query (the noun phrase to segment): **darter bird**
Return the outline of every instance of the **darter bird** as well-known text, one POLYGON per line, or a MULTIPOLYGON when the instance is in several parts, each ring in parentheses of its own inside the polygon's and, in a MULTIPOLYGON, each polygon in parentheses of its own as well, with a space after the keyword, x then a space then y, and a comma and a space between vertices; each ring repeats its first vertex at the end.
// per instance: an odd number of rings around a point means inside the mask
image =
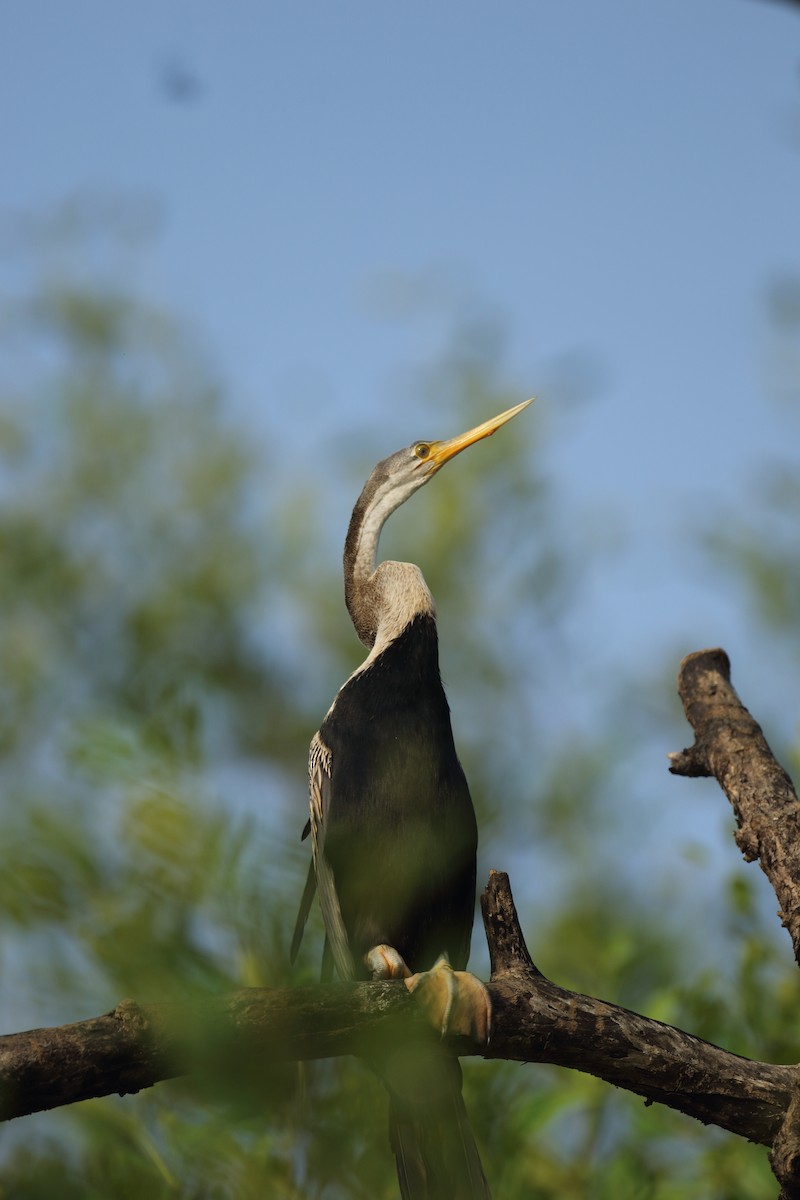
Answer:
MULTIPOLYGON (((488 1037, 489 997, 479 982, 466 974, 475 901, 477 826, 469 788, 454 746, 449 709, 440 676, 434 602, 419 568, 411 563, 376 562, 380 533, 388 517, 457 454, 496 431, 531 403, 526 401, 459 436, 445 441, 417 441, 377 464, 353 509, 344 549, 345 600, 356 632, 370 653, 340 689, 309 749, 310 818, 303 836, 311 832, 313 857, 292 944, 294 960, 316 888, 326 931, 322 976, 329 979, 333 963, 342 980, 404 978, 411 991, 421 984, 443 996, 443 1027, 454 1004, 475 1010, 471 1028, 488 1037)), ((390 1094, 390 1135, 403 1200, 484 1200, 490 1195, 461 1095, 461 1074, 458 1060, 436 1045, 404 1062, 402 1049, 374 1063, 390 1094)))

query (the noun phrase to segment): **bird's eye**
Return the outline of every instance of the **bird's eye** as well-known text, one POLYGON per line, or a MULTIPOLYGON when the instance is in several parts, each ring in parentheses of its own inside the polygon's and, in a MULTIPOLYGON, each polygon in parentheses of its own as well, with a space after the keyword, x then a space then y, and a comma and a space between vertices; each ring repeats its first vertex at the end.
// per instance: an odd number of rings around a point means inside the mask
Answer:
POLYGON ((424 442, 419 442, 414 447, 414 453, 418 459, 423 460, 427 459, 429 457, 431 449, 429 444, 424 442))

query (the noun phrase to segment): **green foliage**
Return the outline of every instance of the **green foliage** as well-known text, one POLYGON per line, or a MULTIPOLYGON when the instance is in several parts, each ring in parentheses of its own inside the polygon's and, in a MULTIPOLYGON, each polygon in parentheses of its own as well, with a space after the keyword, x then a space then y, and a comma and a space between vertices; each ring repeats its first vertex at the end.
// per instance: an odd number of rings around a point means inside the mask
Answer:
MULTIPOLYGON (((309 982, 317 977, 320 937, 315 914, 296 971, 288 970, 287 947, 308 853, 297 841, 305 816, 305 756, 309 738, 358 652, 342 606, 338 559, 322 547, 321 497, 303 481, 285 479, 257 443, 226 423, 218 385, 197 347, 168 320, 117 287, 60 273, 17 304, 14 338, 28 364, 23 385, 3 398, 0 426, 0 773, 3 783, 0 831, 7 867, 0 875, 0 1003, 9 1029, 92 1017, 130 995, 143 1001, 218 993, 235 986, 309 982), (280 615, 289 610, 298 643, 289 653, 280 615)), ((441 615, 443 663, 463 756, 481 814, 485 843, 501 850, 523 842, 536 869, 556 858, 561 884, 526 920, 536 960, 558 981, 650 1013, 748 1054, 797 1059, 795 976, 745 875, 730 882, 727 969, 706 966, 666 908, 618 869, 627 832, 614 806, 615 705, 609 704, 609 726, 577 739, 573 728, 554 733, 542 687, 534 696, 528 678, 547 679, 549 654, 592 553, 580 536, 559 526, 553 484, 542 468, 535 408, 527 424, 465 456, 388 529, 383 552, 422 563, 441 615)), ((102 1198, 394 1197, 381 1085, 362 1064, 349 1061, 172 1082, 137 1097, 109 1098, 19 1123, 0 1134, 0 1199, 102 1198)), ((663 1200, 775 1194, 764 1151, 608 1088, 591 1077, 546 1067, 470 1062, 464 1064, 467 1100, 497 1197, 663 1200)), ((500 380, 499 348, 491 330, 469 326, 431 375, 442 433, 465 427, 521 398, 500 380)), ((775 614, 791 608, 791 570, 756 565, 750 550, 736 564, 755 584, 772 571, 775 614)), ((353 498, 377 455, 394 449, 373 439, 347 482, 353 498)))

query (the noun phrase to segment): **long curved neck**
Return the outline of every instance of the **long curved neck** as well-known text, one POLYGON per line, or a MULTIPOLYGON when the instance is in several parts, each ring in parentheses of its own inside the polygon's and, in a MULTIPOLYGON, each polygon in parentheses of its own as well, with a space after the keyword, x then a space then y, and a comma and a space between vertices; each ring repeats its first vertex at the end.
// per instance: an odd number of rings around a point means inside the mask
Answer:
POLYGON ((407 490, 389 487, 387 479, 373 472, 354 508, 345 542, 343 561, 346 604, 359 639, 369 648, 392 638, 420 611, 433 613, 433 602, 419 570, 410 564, 385 563, 376 569, 378 547, 381 531, 387 519, 416 487, 407 490))
POLYGON ((359 638, 366 646, 372 647, 375 641, 379 621, 378 598, 372 579, 375 571, 380 534, 386 520, 394 509, 375 502, 375 496, 368 495, 368 484, 356 503, 351 517, 345 542, 343 560, 346 605, 359 638))

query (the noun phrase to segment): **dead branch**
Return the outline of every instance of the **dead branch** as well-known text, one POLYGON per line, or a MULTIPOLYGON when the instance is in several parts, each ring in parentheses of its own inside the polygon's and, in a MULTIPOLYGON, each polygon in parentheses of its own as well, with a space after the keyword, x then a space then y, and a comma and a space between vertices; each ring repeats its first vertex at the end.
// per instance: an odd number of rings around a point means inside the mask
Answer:
POLYGON ((497 1039, 494 1034, 486 1056, 548 1063, 575 1068, 694 1117, 707 1124, 715 1124, 757 1142, 771 1145, 783 1120, 798 1071, 796 1067, 771 1065, 742 1058, 682 1031, 607 1002, 563 989, 546 979, 531 962, 518 921, 506 874, 492 872, 481 902, 492 961, 491 990, 496 1023, 503 1032, 497 1039))
POLYGON ((731 683, 729 658, 722 648, 695 652, 684 658, 679 671, 678 688, 687 718, 696 735, 693 747, 670 755, 670 771, 678 775, 715 777, 732 805, 738 826, 735 840, 747 862, 758 859, 778 898, 781 920, 791 938, 796 959, 800 964, 800 803, 790 778, 774 757, 758 723, 744 707, 731 683))
MULTIPOLYGON (((419 1037, 421 1016, 401 983, 357 983, 294 989, 245 989, 195 1006, 120 1004, 111 1014, 75 1024, 0 1038, 0 1112, 5 1119, 99 1095, 133 1092, 175 1075, 208 1070, 212 1061, 227 1068, 243 1055, 264 1070, 289 1060, 364 1053, 374 1037, 419 1037)), ((617 1006, 558 987, 536 970, 525 945, 506 874, 492 872, 481 902, 492 961, 491 992, 494 1011, 492 1037, 488 1048, 454 1041, 454 1052, 527 1062, 545 1062, 583 1070, 613 1084, 760 1143, 771 1145, 782 1127, 798 1076, 797 1068, 749 1061, 672 1027, 617 1006)))

